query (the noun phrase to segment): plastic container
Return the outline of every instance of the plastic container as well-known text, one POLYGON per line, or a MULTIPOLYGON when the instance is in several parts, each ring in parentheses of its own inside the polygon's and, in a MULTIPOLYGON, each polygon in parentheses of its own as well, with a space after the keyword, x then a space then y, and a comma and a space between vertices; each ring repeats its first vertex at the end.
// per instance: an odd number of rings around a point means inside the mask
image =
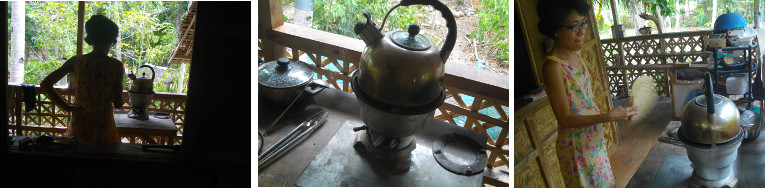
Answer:
POLYGON ((746 93, 747 93, 749 88, 747 83, 748 79, 748 74, 745 73, 737 75, 728 77, 726 80, 726 92, 727 94, 738 95, 742 95, 746 93))
POLYGON ((726 47, 726 38, 727 34, 723 33, 719 34, 716 34, 710 35, 709 40, 709 46, 712 47, 718 47, 716 48, 726 47))
POLYGON ((740 28, 729 30, 727 37, 730 42, 732 46, 744 46, 751 45, 753 40, 757 34, 757 33, 753 28, 749 27, 743 27, 741 28, 740 28))

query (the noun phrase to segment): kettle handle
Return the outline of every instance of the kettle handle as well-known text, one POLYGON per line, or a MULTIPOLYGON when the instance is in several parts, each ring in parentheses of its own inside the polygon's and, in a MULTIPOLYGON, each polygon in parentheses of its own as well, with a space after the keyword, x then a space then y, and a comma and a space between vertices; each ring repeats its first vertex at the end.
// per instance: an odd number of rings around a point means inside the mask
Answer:
POLYGON ((709 114, 713 114, 715 113, 714 100, 714 94, 712 78, 711 74, 709 72, 705 72, 705 86, 706 88, 705 95, 707 99, 707 113, 709 114))
POLYGON ((432 6, 441 13, 442 17, 447 21, 446 25, 448 29, 447 37, 445 42, 442 46, 440 50, 439 55, 443 63, 447 63, 446 62, 455 45, 457 36, 457 30, 456 21, 453 14, 446 5, 441 2, 437 0, 402 0, 399 4, 390 9, 386 15, 380 28, 381 31, 384 26, 385 21, 390 13, 396 8, 400 6, 421 5, 428 5, 432 6))
MULTIPOLYGON (((143 65, 138 68, 139 69, 144 67, 148 67, 152 72, 152 75, 151 80, 154 80, 155 75, 155 71, 154 68, 149 65, 143 65)), ((136 73, 137 75, 137 70, 136 73)))

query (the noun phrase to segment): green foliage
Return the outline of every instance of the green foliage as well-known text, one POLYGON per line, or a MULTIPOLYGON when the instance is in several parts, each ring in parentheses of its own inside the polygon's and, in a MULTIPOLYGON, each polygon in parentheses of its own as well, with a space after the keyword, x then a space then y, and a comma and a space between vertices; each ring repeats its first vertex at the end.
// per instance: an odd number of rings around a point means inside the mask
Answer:
POLYGON ((471 37, 475 38, 479 41, 483 41, 491 45, 483 47, 482 51, 495 52, 494 57, 503 60, 508 64, 509 54, 509 29, 507 24, 509 23, 509 0, 480 0, 483 7, 478 9, 477 15, 478 19, 477 28, 471 33, 471 37))
POLYGON ((696 15, 694 20, 696 25, 701 26, 710 25, 708 24, 712 21, 711 20, 706 14, 704 10, 700 8, 696 9, 695 8, 694 12, 696 15))
MULTIPOLYGON (((184 75, 184 83, 188 83, 189 71, 188 71, 190 64, 186 64, 185 68, 177 65, 170 67, 166 70, 164 74, 155 76, 154 91, 157 92, 166 92, 175 93, 178 89, 178 85, 180 77, 180 68, 184 68, 187 70, 184 75), (166 84, 165 81, 167 81, 174 84, 166 84)), ((182 89, 182 93, 186 93, 188 88, 184 87, 182 89)), ((148 75, 152 73, 147 73, 148 75)))
MULTIPOLYGON (((101 14, 107 16, 119 26, 121 38, 121 58, 127 70, 135 70, 139 65, 148 64, 160 66, 166 66, 175 47, 178 39, 178 27, 176 23, 185 13, 190 2, 186 1, 153 1, 149 2, 131 1, 94 1, 85 3, 85 22, 94 14, 101 14)), ((77 25, 77 2, 32 1, 25 4, 26 15, 25 22, 25 41, 28 46, 25 69, 25 83, 32 83, 39 84, 39 81, 62 63, 61 58, 69 58, 76 55, 77 25)), ((93 48, 84 42, 83 47, 83 54, 90 52, 93 48)), ((178 73, 178 68, 170 68, 167 73, 178 73)), ((110 56, 115 57, 117 48, 113 46, 110 56)), ((124 77, 125 84, 129 85, 129 80, 124 77)), ((11 15, 11 7, 9 6, 7 14, 11 15)), ((155 83, 155 86, 164 84, 155 83)))
POLYGON ((653 14, 657 8, 660 8, 660 14, 664 16, 670 16, 676 14, 677 10, 676 11, 675 2, 678 0, 638 0, 638 2, 642 3, 646 6, 648 13, 649 14, 653 14))
POLYGON ((57 60, 51 60, 49 61, 45 61, 41 62, 35 61, 30 61, 26 62, 25 66, 24 81, 25 84, 35 84, 39 85, 42 80, 50 73, 57 69, 62 62, 63 61, 57 60))
MULTIPOLYGON (((333 33, 355 38, 360 38, 352 31, 357 22, 366 21, 362 14, 369 11, 374 22, 379 26, 388 10, 394 6, 394 2, 374 0, 314 0, 313 23, 313 28, 333 33)), ((409 24, 415 23, 420 24, 425 23, 422 18, 415 18, 414 13, 425 14, 425 9, 420 5, 405 7, 399 7, 390 14, 385 24, 383 31, 406 30, 409 24)))

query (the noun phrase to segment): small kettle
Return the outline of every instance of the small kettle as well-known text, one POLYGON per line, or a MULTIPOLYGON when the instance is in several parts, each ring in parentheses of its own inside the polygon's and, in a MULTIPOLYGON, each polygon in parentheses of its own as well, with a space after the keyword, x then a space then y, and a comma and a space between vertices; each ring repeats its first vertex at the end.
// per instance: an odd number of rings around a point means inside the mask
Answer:
POLYGON ((146 77, 145 73, 143 73, 141 77, 136 77, 136 75, 132 73, 128 74, 128 76, 132 81, 132 82, 130 89, 128 90, 134 93, 148 94, 152 94, 154 93, 153 88, 153 84, 155 76, 155 70, 149 65, 143 65, 138 68, 142 68, 147 67, 151 70, 152 74, 151 78, 146 77))
POLYGON ((403 0, 398 4, 391 8, 386 15, 379 30, 374 23, 369 13, 362 14, 366 17, 366 22, 360 22, 355 25, 354 31, 366 43, 366 48, 362 52, 358 70, 354 74, 354 81, 358 82, 361 91, 368 96, 382 103, 402 107, 418 107, 429 104, 437 100, 443 91, 444 65, 455 45, 457 34, 457 30, 455 18, 447 6, 436 0, 403 0), (439 49, 427 39, 419 34, 420 28, 415 24, 411 24, 407 31, 393 31, 381 33, 388 16, 393 10, 400 6, 409 6, 412 5, 429 5, 441 12, 447 23, 448 33, 443 46, 439 49))

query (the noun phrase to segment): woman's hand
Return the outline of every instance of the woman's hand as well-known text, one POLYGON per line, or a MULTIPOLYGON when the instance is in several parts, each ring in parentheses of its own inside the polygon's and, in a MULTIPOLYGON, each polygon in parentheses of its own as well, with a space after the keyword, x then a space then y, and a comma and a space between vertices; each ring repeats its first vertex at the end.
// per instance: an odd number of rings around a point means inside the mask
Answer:
POLYGON ((79 106, 78 108, 75 104, 69 104, 67 105, 62 107, 62 109, 68 112, 71 112, 79 110, 79 106))
POLYGON ((607 117, 612 121, 622 121, 626 120, 630 117, 635 115, 639 112, 636 111, 637 105, 633 105, 635 106, 627 107, 628 108, 621 107, 617 107, 611 111, 607 113, 607 117))

